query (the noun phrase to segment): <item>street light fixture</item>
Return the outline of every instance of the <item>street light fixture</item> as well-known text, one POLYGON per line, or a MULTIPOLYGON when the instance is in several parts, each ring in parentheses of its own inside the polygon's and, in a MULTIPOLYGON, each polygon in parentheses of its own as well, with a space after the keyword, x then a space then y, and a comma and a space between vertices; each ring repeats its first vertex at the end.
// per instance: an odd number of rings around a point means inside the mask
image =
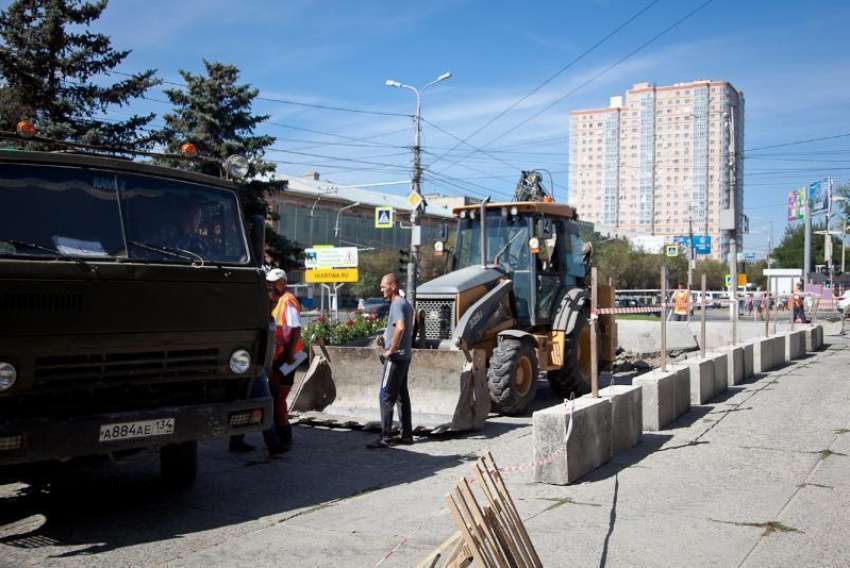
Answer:
POLYGON ((416 96, 415 129, 415 137, 413 150, 414 154, 414 163, 412 184, 411 191, 418 197, 419 205, 413 208, 411 215, 411 243, 407 274, 406 295, 409 302, 415 308, 416 271, 417 267, 416 260, 418 249, 421 244, 421 223, 418 208, 426 206, 421 194, 421 167, 420 163, 421 117, 421 93, 433 85, 451 78, 451 72, 445 72, 419 89, 391 79, 385 80, 385 85, 396 88, 403 88, 413 91, 416 96))
POLYGON ((334 236, 336 240, 340 241, 339 237, 340 231, 340 214, 344 211, 358 206, 362 204, 359 202, 355 202, 344 207, 339 210, 337 214, 334 230, 334 236))

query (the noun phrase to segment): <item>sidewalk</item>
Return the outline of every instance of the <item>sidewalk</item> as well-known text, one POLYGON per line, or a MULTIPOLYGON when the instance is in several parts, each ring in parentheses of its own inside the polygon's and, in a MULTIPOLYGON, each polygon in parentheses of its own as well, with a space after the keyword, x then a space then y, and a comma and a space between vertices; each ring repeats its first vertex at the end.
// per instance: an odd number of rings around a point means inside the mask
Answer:
MULTIPOLYGON (((461 477, 470 474, 472 461, 489 448, 501 468, 532 461, 530 417, 493 417, 484 431, 442 440, 419 439, 414 446, 378 451, 363 448, 375 434, 296 427, 296 448, 282 459, 268 459, 264 453, 227 454, 225 440, 203 444, 201 477, 189 492, 168 494, 159 487, 156 462, 114 472, 110 469, 82 472, 65 481, 68 487, 39 498, 18 494, 13 486, 0 489, 0 565, 107 566, 115 565, 372 567, 406 538, 410 538, 381 566, 412 567, 457 529, 443 505, 444 496, 461 477)), ((570 487, 533 484, 530 469, 503 476, 545 566, 850 566, 850 343, 842 337, 827 337, 827 349, 734 388, 712 405, 695 407, 668 431, 644 435, 643 442, 570 487)), ((552 396, 541 404, 558 403, 552 396)))

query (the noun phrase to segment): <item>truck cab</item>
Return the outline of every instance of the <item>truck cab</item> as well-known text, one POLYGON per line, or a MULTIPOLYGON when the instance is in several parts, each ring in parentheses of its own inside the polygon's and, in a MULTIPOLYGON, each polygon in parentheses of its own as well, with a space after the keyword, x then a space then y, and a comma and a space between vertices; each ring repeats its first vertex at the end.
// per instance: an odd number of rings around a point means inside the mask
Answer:
POLYGON ((262 244, 250 243, 234 184, 214 177, 117 159, 62 153, 2 151, 0 161, 0 474, 29 464, 146 449, 161 450, 163 476, 177 483, 190 482, 197 468, 197 440, 262 430, 271 424, 271 399, 250 399, 251 385, 271 356, 268 299, 261 265, 262 244))

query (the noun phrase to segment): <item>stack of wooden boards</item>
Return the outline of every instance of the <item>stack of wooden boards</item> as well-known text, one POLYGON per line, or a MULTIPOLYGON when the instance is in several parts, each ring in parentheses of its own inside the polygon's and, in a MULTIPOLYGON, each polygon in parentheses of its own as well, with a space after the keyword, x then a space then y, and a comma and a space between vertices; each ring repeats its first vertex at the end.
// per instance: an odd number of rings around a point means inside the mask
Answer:
POLYGON ((448 508, 455 520, 459 529, 424 560, 418 564, 416 568, 459 568, 473 565, 484 568, 534 568, 543 567, 541 562, 491 455, 489 451, 473 466, 474 476, 471 482, 463 478, 445 498, 448 508), (472 490, 472 485, 477 485, 487 503, 481 507, 472 490))

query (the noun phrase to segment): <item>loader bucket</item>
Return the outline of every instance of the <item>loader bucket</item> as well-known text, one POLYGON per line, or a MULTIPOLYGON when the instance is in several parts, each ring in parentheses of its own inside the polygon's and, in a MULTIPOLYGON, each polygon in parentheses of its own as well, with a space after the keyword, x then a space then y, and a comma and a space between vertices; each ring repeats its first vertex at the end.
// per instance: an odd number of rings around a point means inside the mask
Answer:
MULTIPOLYGON (((380 429, 380 410, 379 395, 383 366, 380 360, 378 349, 362 347, 323 347, 314 350, 311 366, 301 381, 294 386, 291 410, 301 424, 306 424, 371 429, 380 429)), ((482 429, 490 409, 490 399, 487 385, 484 352, 476 350, 470 352, 470 359, 461 351, 425 349, 414 349, 408 377, 408 386, 413 413, 413 425, 415 433, 438 433, 482 429)))

